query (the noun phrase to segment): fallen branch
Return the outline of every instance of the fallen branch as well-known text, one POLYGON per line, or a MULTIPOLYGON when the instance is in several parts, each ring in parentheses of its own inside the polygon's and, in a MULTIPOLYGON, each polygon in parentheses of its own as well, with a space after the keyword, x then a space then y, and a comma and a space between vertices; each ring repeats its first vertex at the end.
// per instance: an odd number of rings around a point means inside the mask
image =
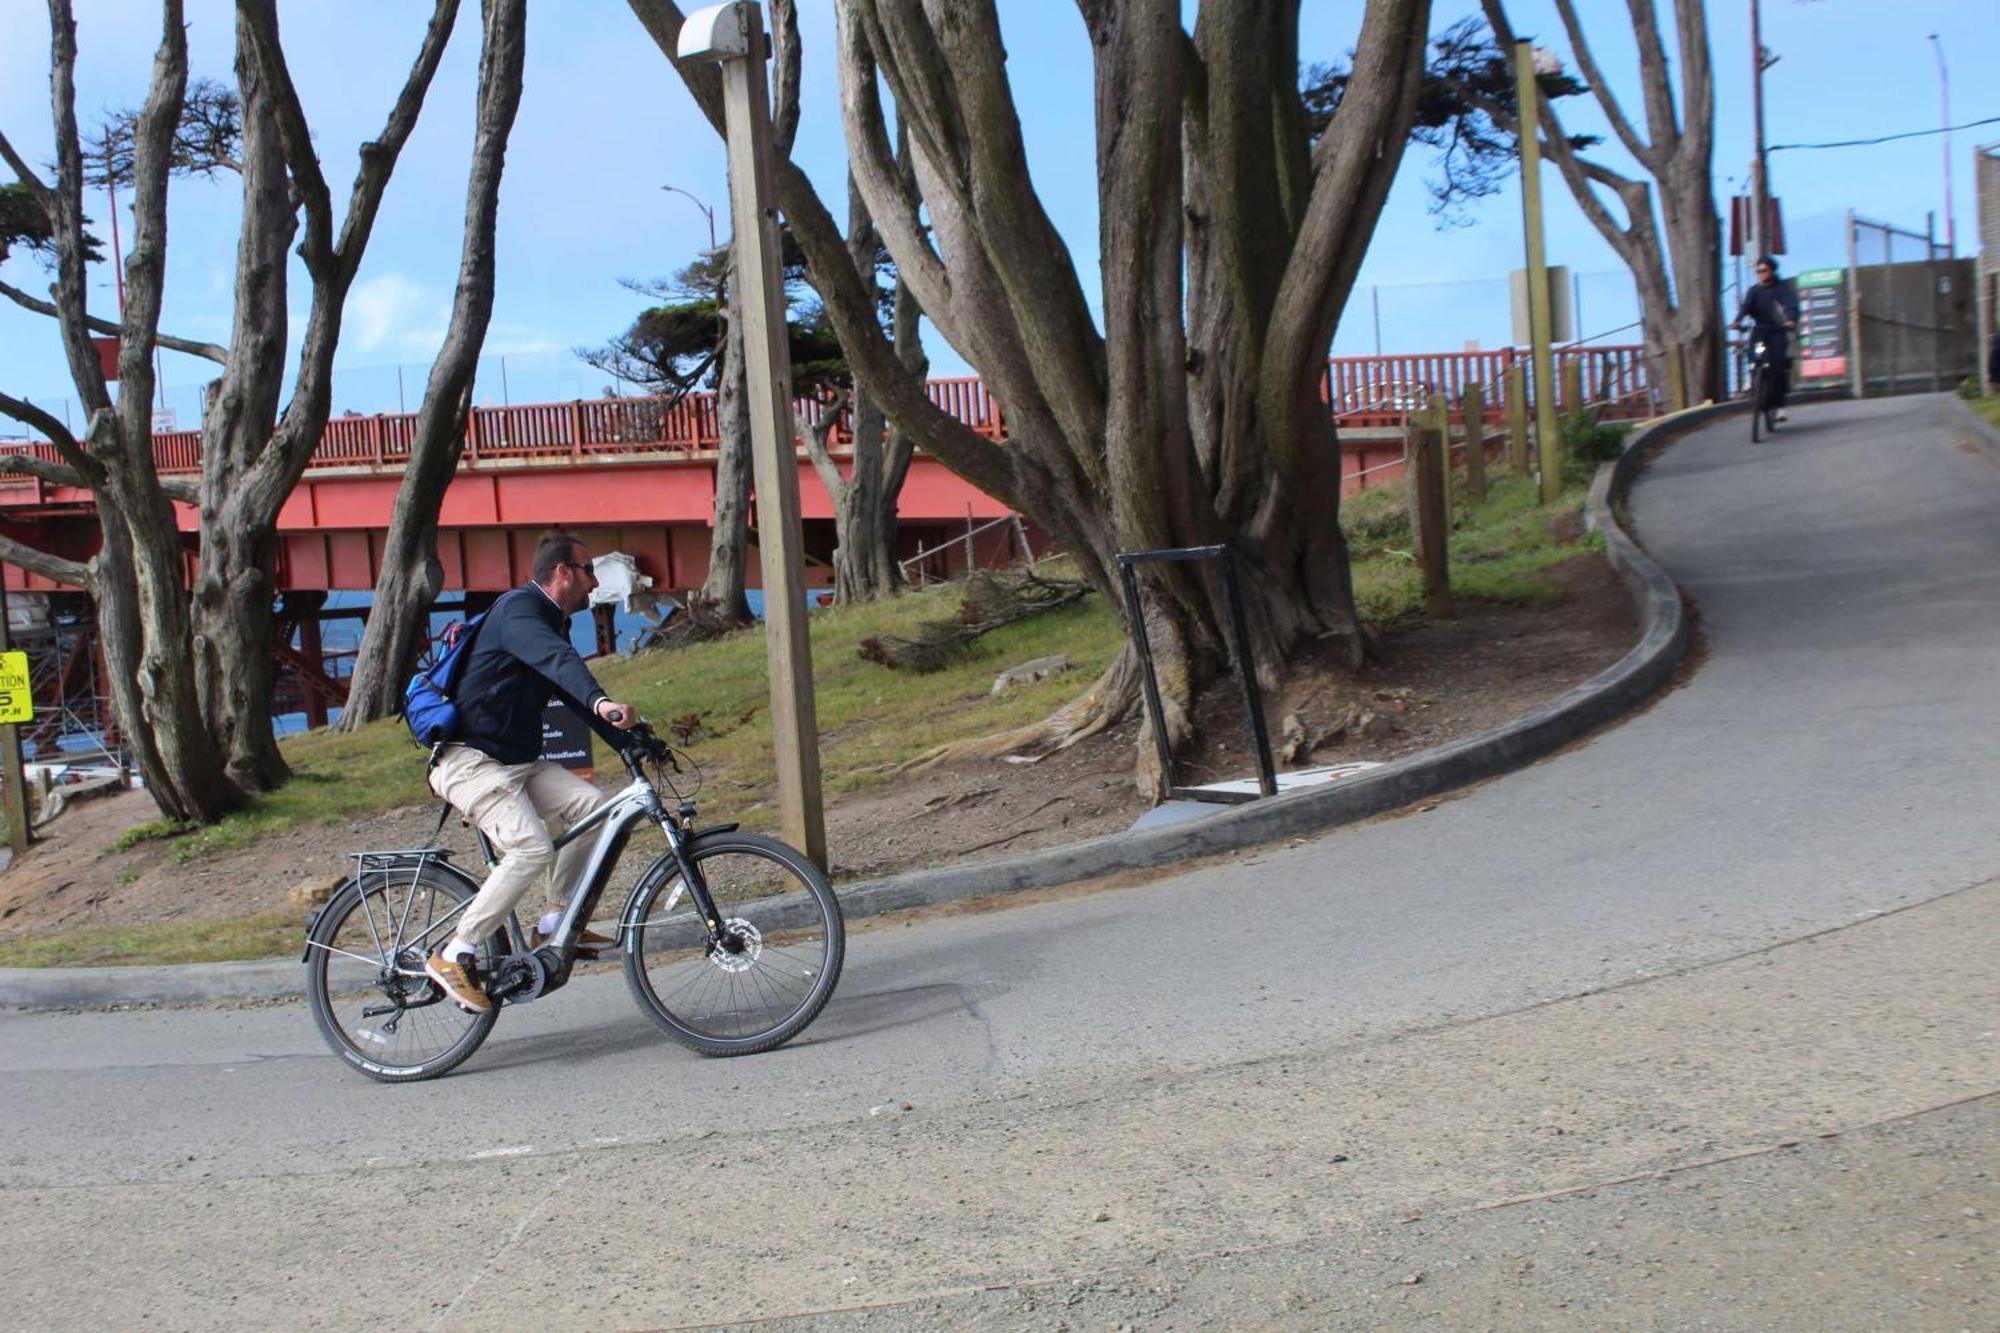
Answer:
POLYGON ((921 674, 942 670, 967 656, 974 641, 988 632, 1078 601, 1093 590, 1086 582, 1045 578, 1033 573, 1003 574, 980 572, 968 579, 957 619, 925 621, 914 638, 892 635, 870 636, 862 640, 857 649, 862 658, 895 669, 908 669, 921 674))

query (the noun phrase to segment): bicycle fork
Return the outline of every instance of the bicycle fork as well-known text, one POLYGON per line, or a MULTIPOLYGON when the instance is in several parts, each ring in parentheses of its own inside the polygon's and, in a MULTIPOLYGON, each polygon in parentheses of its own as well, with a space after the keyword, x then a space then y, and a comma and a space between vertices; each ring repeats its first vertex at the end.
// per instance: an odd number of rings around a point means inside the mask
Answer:
POLYGON ((741 954, 746 946, 743 939, 727 929, 702 874, 692 858, 686 852, 684 838, 679 825, 662 807, 655 815, 666 837, 680 872, 681 880, 701 917, 708 935, 708 952, 711 956, 718 951, 734 954, 741 954))

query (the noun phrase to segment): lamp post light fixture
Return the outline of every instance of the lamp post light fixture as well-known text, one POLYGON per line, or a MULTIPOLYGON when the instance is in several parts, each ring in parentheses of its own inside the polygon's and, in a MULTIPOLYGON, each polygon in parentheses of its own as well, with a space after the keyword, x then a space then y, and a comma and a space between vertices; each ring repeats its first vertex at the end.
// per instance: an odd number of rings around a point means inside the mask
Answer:
POLYGON ((710 244, 707 252, 712 255, 718 252, 719 248, 715 226, 715 210, 692 192, 672 184, 662 184, 659 188, 664 192, 676 193, 687 198, 699 209, 706 219, 710 244))
POLYGON ((827 865, 822 788, 806 609, 797 455, 792 424, 792 395, 773 165, 774 152, 765 61, 769 54, 761 8, 750 0, 734 0, 689 14, 678 37, 679 59, 713 59, 721 64, 737 301, 743 315, 747 403, 754 467, 778 793, 783 839, 823 868, 827 865))
POLYGON ((1938 70, 1941 100, 1941 122, 1943 141, 1943 165, 1944 207, 1947 254, 1956 258, 1954 207, 1952 181, 1952 157, 1953 153, 1948 73, 1944 50, 1939 35, 1933 32, 1928 38, 1933 46, 1938 70))

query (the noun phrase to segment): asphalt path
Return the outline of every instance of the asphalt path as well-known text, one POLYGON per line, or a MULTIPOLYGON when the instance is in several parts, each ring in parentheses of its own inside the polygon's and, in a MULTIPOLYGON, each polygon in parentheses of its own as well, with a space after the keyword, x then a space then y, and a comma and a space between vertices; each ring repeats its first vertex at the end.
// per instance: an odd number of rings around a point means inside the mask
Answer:
POLYGON ((49 1191, 93 1190, 95 1223, 195 1227, 238 1186, 367 1189, 368 1172, 449 1175, 460 1199, 538 1191, 537 1160, 631 1152, 671 1193, 683 1148, 726 1156, 731 1140, 973 1108, 1034 1108, 1448 1028, 1731 958, 1960 891, 1997 873, 1991 793, 2000 789, 2000 523, 2000 464, 1964 441, 1938 398, 1804 406, 1771 444, 1751 446, 1745 422, 1725 419, 1670 447, 1643 474, 1630 499, 1636 533, 1698 607, 1707 655, 1687 681, 1641 713, 1556 757, 1433 806, 1291 845, 1242 853, 1137 887, 1061 896, 1001 910, 873 921, 854 932, 840 992, 815 1026, 786 1050, 753 1059, 707 1062, 669 1043, 638 1014, 617 975, 583 977, 545 1002, 508 1010, 487 1046, 449 1079, 389 1089, 354 1076, 325 1050, 303 1005, 0 1017, 0 1211, 14 1235, 49 1191))

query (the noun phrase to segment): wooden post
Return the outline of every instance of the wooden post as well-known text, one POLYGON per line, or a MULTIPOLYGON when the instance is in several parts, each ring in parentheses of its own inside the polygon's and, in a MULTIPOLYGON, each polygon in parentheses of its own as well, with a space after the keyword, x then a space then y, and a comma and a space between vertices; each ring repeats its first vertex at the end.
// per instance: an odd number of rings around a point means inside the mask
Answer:
MULTIPOLYGON (((1552 316, 1543 230, 1539 135, 1532 130, 1519 136, 1522 164, 1522 191, 1536 430, 1541 473, 1540 493, 1543 504, 1554 502, 1562 486, 1561 449, 1556 417, 1555 386, 1551 352, 1552 316)), ((1539 125, 1539 93, 1531 42, 1517 40, 1515 54, 1519 123, 1530 128, 1539 125)))
POLYGON ((1679 343, 1666 345, 1663 353, 1668 383, 1668 409, 1673 412, 1683 411, 1689 406, 1683 349, 1679 343))
POLYGON ((679 46, 680 58, 715 58, 721 62, 738 303, 744 319, 748 409, 757 496, 773 733, 783 839, 823 868, 827 865, 821 776, 806 605, 797 455, 794 435, 784 287, 780 259, 766 60, 769 49, 759 5, 738 0, 690 15, 679 46))
MULTIPOLYGON (((18 725, 13 723, 0 724, 0 784, 5 784, 0 796, 4 803, 9 841, 16 861, 26 856, 32 839, 28 814, 26 779, 18 725)), ((4 566, 0 566, 0 653, 9 652, 11 648, 4 566)))
POLYGON ((1440 618, 1452 615, 1448 558, 1449 508, 1446 480, 1448 472, 1448 429, 1434 412, 1414 416, 1407 428, 1406 444, 1409 510, 1415 549, 1423 580, 1426 614, 1440 618))
POLYGON ((1515 476, 1525 479, 1529 476, 1530 464, 1525 367, 1517 363, 1509 367, 1505 377, 1509 443, 1509 459, 1510 467, 1515 476))
POLYGON ((1425 426, 1436 426, 1444 461, 1438 482, 1444 489, 1444 521, 1452 521, 1452 401, 1435 391, 1430 397, 1430 406, 1424 407, 1425 426))
POLYGON ((1572 356, 1564 360, 1561 369, 1561 408, 1564 413, 1574 413, 1582 410, 1585 405, 1582 368, 1579 358, 1572 356))
POLYGON ((1484 445, 1484 393, 1479 383, 1468 381, 1461 394, 1461 412, 1465 425, 1467 492, 1469 502, 1474 505, 1484 504, 1487 492, 1484 445))

